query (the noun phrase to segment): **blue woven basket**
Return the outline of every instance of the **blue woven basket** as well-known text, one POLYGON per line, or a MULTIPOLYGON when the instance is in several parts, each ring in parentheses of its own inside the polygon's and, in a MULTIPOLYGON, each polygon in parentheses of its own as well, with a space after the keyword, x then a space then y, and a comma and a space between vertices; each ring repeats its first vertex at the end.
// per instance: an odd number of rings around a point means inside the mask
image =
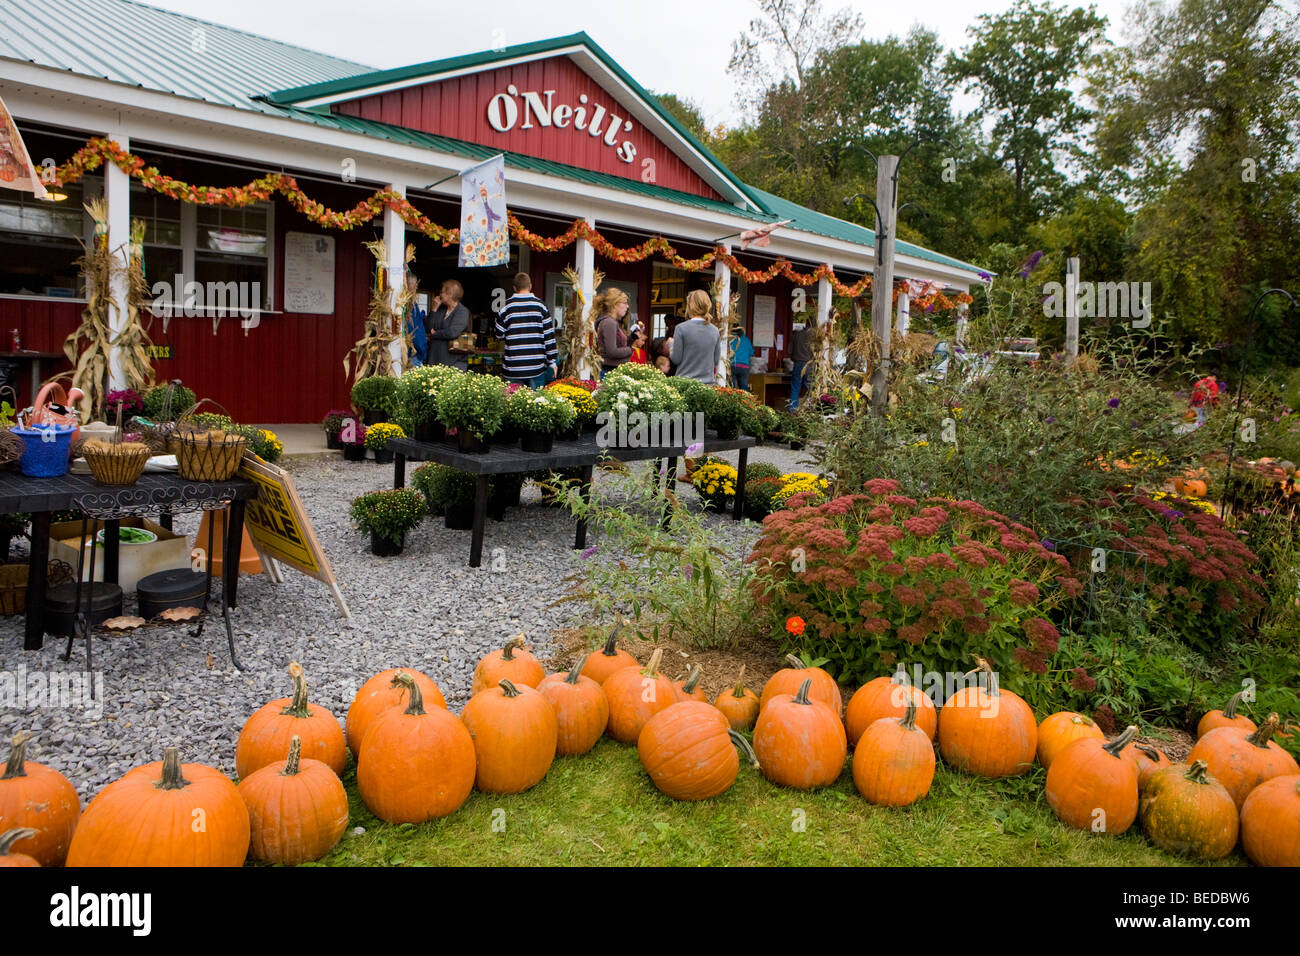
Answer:
POLYGON ((71 425, 49 425, 51 426, 13 427, 12 432, 22 438, 25 444, 25 450, 20 460, 20 466, 23 474, 32 477, 56 477, 64 475, 68 471, 71 437, 76 427, 71 425), (47 438, 47 433, 53 433, 53 440, 47 438))

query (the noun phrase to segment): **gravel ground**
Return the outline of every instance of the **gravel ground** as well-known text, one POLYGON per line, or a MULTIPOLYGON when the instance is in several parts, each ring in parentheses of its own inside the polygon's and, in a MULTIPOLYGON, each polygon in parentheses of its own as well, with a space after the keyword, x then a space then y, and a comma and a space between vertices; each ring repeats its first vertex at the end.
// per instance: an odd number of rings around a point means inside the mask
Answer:
MULTIPOLYGON (((316 458, 287 463, 353 615, 343 621, 326 586, 288 569, 280 586, 264 575, 241 577, 233 623, 244 672, 232 667, 220 618, 210 619, 197 640, 188 628, 149 628, 119 636, 94 638, 96 699, 77 693, 69 706, 38 699, 36 692, 54 678, 85 674, 85 646, 77 641, 70 663, 59 659, 67 640, 50 635, 41 651, 22 650, 22 617, 0 618, 0 733, 6 740, 21 729, 34 733, 29 758, 66 773, 85 801, 134 766, 160 759, 164 746, 179 745, 184 761, 204 763, 234 776, 235 741, 246 718, 262 704, 290 693, 287 663, 297 659, 307 672, 310 699, 343 718, 360 683, 378 671, 395 666, 417 667, 435 680, 455 712, 466 702, 476 661, 522 630, 535 654, 547 661, 553 632, 573 622, 582 612, 577 605, 547 606, 562 594, 578 559, 571 549, 574 522, 561 510, 539 506, 537 489, 525 486, 521 508, 508 510, 504 523, 488 521, 483 568, 466 567, 470 532, 446 530, 439 519, 429 519, 408 536, 402 556, 380 559, 369 554, 368 539, 352 531, 346 510, 354 495, 391 485, 391 465, 345 464, 341 458, 316 458), (491 570, 495 548, 505 570, 491 570)), ((711 516, 719 545, 738 555, 746 553, 759 533, 756 524, 711 516)), ((784 470, 808 470, 805 453, 765 446, 750 451, 750 460, 771 462, 784 470)), ((198 516, 177 517, 176 531, 194 534, 198 516)), ((135 613, 133 595, 127 595, 125 613, 135 613)), ((15 542, 15 560, 22 560, 22 542, 15 542)), ((597 470, 596 489, 609 480, 597 470)))

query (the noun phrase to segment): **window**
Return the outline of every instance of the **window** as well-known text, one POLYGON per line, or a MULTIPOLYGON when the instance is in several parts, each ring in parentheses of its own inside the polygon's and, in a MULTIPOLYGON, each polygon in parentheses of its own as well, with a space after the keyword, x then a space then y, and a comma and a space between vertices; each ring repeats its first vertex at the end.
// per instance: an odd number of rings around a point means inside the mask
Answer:
POLYGON ((39 200, 30 194, 11 190, 0 190, 0 293, 76 298, 82 294, 78 262, 84 250, 80 243, 89 241, 91 228, 90 219, 83 209, 83 199, 98 192, 97 183, 84 184, 80 182, 60 188, 67 198, 61 201, 39 200))
POLYGON ((251 291, 255 289, 261 291, 256 303, 260 308, 269 309, 271 300, 270 268, 271 206, 266 203, 258 203, 247 207, 231 208, 200 206, 196 208, 194 256, 194 279, 206 288, 208 283, 237 283, 251 291))
POLYGON ((182 203, 147 190, 143 185, 133 181, 130 188, 131 218, 145 222, 144 257, 144 270, 146 282, 150 287, 157 282, 174 283, 176 274, 184 274, 183 223, 182 203))

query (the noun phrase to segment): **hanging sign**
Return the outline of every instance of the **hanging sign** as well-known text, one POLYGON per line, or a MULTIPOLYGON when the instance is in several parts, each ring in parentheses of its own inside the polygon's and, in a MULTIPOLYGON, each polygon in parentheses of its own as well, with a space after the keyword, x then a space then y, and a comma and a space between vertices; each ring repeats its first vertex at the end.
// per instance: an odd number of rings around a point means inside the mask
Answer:
POLYGON ((500 154, 461 172, 462 201, 460 227, 459 262, 460 267, 481 267, 509 264, 510 248, 504 187, 505 183, 504 156, 500 154))
POLYGON ((15 122, 1 99, 0 101, 0 186, 32 193, 38 199, 46 199, 47 192, 32 164, 27 150, 15 122))

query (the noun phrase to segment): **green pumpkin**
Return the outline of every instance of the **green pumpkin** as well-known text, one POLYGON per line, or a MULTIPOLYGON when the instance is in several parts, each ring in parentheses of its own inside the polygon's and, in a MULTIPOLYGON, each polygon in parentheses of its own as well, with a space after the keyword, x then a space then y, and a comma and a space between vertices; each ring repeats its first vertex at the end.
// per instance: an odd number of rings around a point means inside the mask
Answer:
POLYGON ((1230 854, 1238 841, 1239 819, 1234 801, 1224 786, 1209 774, 1207 762, 1199 760, 1190 765, 1175 764, 1152 773, 1140 798, 1139 813, 1142 827, 1155 845, 1168 852, 1204 860, 1219 859, 1230 854))

